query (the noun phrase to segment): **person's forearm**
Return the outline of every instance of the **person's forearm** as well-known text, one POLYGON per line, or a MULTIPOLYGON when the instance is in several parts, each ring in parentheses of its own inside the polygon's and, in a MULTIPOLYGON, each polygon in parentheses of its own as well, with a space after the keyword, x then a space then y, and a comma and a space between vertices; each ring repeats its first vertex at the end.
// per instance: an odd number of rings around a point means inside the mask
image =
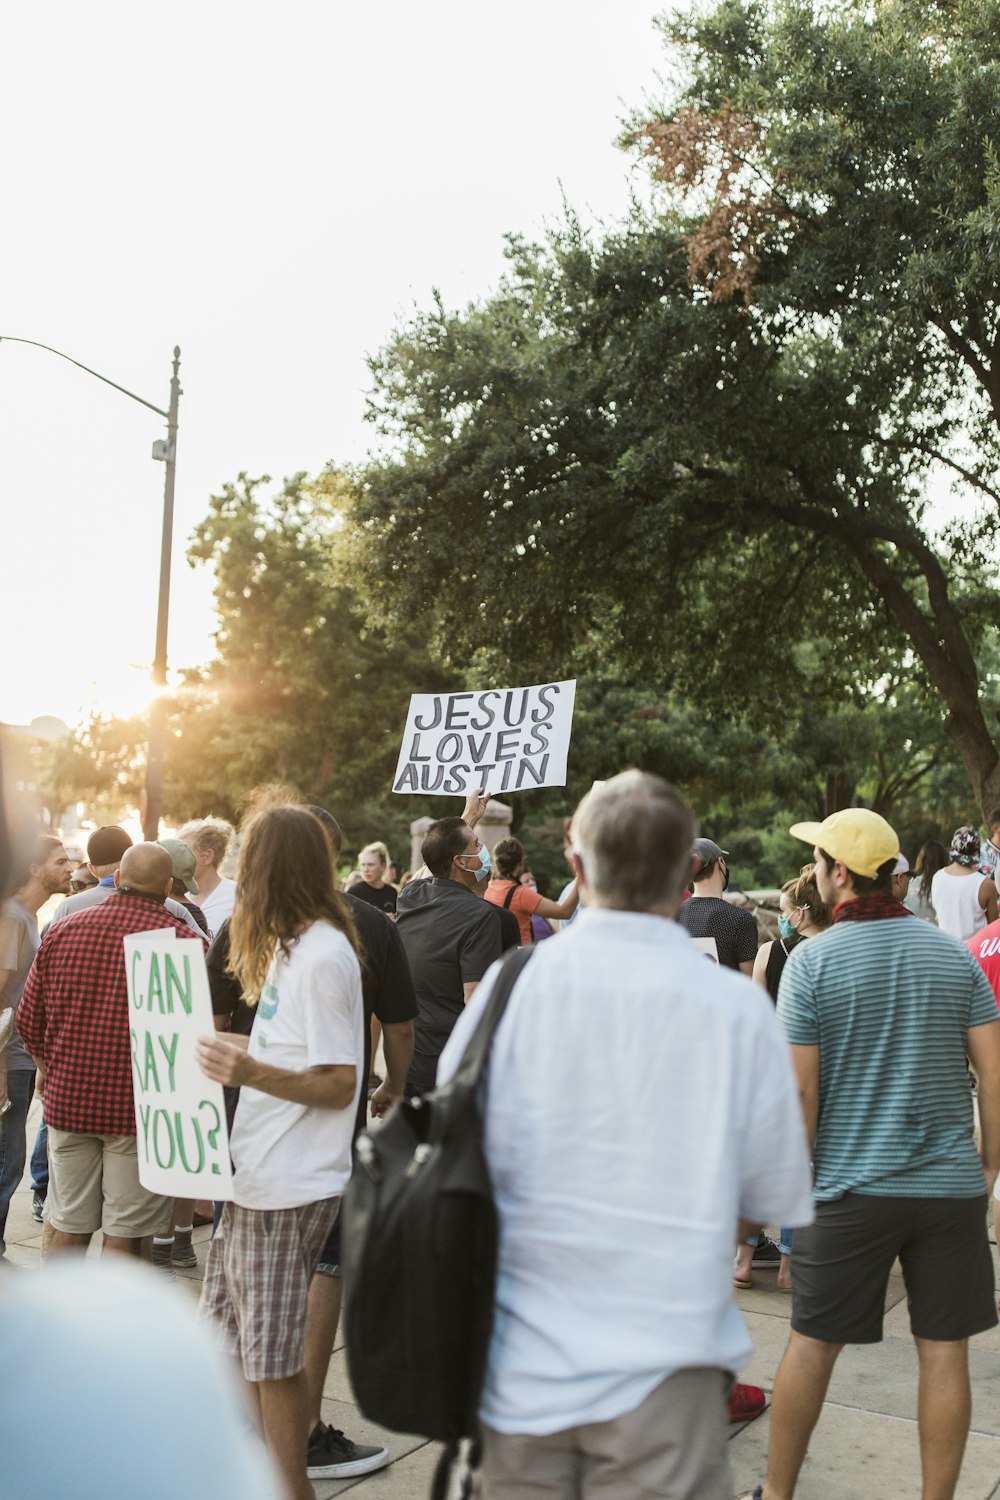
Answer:
POLYGON ((818 1125, 819 1099, 818 1090, 800 1090, 800 1102, 802 1110, 807 1146, 811 1156, 814 1149, 818 1125))
POLYGON ((383 1025, 382 1037, 386 1071, 385 1083, 389 1092, 399 1097, 403 1092, 407 1076, 411 1065, 414 1047, 413 1023, 383 1025))
POLYGON ((1000 1172, 1000 1080, 986 1080, 980 1077, 977 1097, 980 1123, 980 1153, 984 1168, 991 1172, 1000 1172))
MULTIPOLYGON (((241 1084, 269 1095, 308 1107, 332 1109, 348 1109, 354 1102, 357 1072, 353 1066, 341 1065, 297 1071, 275 1067, 251 1057, 241 1084)), ((238 1042, 240 1038, 232 1037, 232 1042, 238 1042)))

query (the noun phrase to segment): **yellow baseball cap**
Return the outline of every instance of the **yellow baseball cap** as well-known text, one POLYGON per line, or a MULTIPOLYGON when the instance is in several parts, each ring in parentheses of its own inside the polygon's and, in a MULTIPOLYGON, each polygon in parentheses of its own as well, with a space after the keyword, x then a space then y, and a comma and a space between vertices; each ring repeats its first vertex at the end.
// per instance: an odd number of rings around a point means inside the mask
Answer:
POLYGON ((792 836, 821 849, 855 873, 864 877, 873 877, 881 866, 890 860, 896 860, 900 851, 899 840, 889 823, 877 813, 865 808, 850 808, 836 812, 820 822, 805 822, 794 825, 789 830, 792 836))

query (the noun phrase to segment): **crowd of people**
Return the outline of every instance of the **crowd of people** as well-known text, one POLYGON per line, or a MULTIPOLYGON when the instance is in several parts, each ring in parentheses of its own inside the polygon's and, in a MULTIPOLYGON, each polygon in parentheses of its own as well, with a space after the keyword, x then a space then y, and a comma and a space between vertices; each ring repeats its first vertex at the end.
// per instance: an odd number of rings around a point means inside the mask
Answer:
POLYGON ((537 946, 512 993, 490 1056, 483 1132, 500 1224, 496 1314, 481 1410, 485 1493, 491 1497, 615 1495, 730 1500, 725 1430, 765 1408, 765 1391, 733 1382, 751 1347, 733 1295, 767 1267, 792 1303, 790 1339, 775 1382, 767 1473, 751 1491, 760 1500, 791 1497, 841 1347, 880 1340, 886 1280, 900 1259, 920 1368, 919 1419, 926 1500, 953 1495, 969 1426, 968 1338, 998 1322, 986 1211, 1000 1165, 1000 925, 994 879, 1000 848, 1000 808, 983 839, 965 826, 944 846, 925 843, 911 868, 889 823, 858 807, 790 829, 810 855, 779 891, 776 937, 732 897, 728 851, 697 832, 685 802, 660 779, 630 771, 594 787, 574 815, 565 846, 570 879, 555 900, 540 893, 517 838, 483 843, 484 794, 427 828, 418 869, 402 877, 383 842, 366 844, 341 889, 342 830, 329 812, 282 795, 258 798, 240 833, 235 879, 224 874, 235 831, 220 818, 199 819, 159 843, 135 843, 117 826, 94 830, 77 871, 58 838, 42 833, 24 850, 0 918, 0 1233, 26 1165, 28 1109, 37 1092, 45 1113, 30 1156, 34 1204, 49 1259, 79 1256, 99 1233, 105 1254, 150 1262, 164 1281, 199 1264, 191 1235, 200 1212, 214 1220, 199 1311, 217 1347, 239 1363, 250 1408, 289 1500, 311 1500, 310 1480, 361 1477, 390 1461, 384 1445, 361 1443, 324 1421, 321 1403, 341 1312, 339 1209, 360 1130, 454 1075, 508 950, 537 946), (162 1198, 139 1181, 123 937, 166 928, 205 951, 216 1030, 198 1043, 201 1070, 224 1088, 233 1168, 232 1200, 214 1205, 162 1198), (41 934, 37 914, 62 894, 41 934))

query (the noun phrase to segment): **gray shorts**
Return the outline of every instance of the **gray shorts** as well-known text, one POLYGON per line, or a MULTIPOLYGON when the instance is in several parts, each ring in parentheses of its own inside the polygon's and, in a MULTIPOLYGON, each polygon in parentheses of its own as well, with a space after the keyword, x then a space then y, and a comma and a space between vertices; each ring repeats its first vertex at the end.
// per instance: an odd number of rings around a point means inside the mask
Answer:
POLYGON ((282 1380, 300 1372, 304 1366, 308 1287, 341 1199, 333 1198, 301 1207, 277 1210, 248 1209, 227 1201, 211 1245, 203 1283, 199 1314, 214 1324, 219 1346, 228 1354, 240 1356, 247 1381, 282 1380))
POLYGON ((815 1223, 794 1232, 792 1329, 806 1336, 831 1343, 872 1343, 881 1341, 887 1279, 897 1258, 901 1264, 908 1300, 912 1333, 917 1338, 946 1342, 963 1340, 998 1324, 993 1265, 986 1225, 987 1196, 954 1199, 880 1196, 849 1193, 834 1201, 817 1203, 815 1223))
POLYGON ((727 1460, 728 1418, 727 1400, 732 1384, 731 1374, 717 1368, 684 1369, 665 1379, 637 1408, 611 1421, 588 1424, 543 1436, 498 1433, 483 1424, 483 1471, 485 1500, 564 1500, 568 1496, 584 1495, 590 1500, 731 1500, 733 1492, 727 1460))

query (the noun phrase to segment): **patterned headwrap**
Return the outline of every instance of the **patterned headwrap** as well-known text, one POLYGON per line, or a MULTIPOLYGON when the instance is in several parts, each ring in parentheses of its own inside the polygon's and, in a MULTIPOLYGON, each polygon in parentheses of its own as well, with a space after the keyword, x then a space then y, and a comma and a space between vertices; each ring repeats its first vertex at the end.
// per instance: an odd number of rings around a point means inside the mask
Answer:
POLYGON ((978 864, 980 855, 980 838, 978 832, 973 828, 966 825, 956 830, 952 837, 949 855, 951 861, 971 868, 978 864))

